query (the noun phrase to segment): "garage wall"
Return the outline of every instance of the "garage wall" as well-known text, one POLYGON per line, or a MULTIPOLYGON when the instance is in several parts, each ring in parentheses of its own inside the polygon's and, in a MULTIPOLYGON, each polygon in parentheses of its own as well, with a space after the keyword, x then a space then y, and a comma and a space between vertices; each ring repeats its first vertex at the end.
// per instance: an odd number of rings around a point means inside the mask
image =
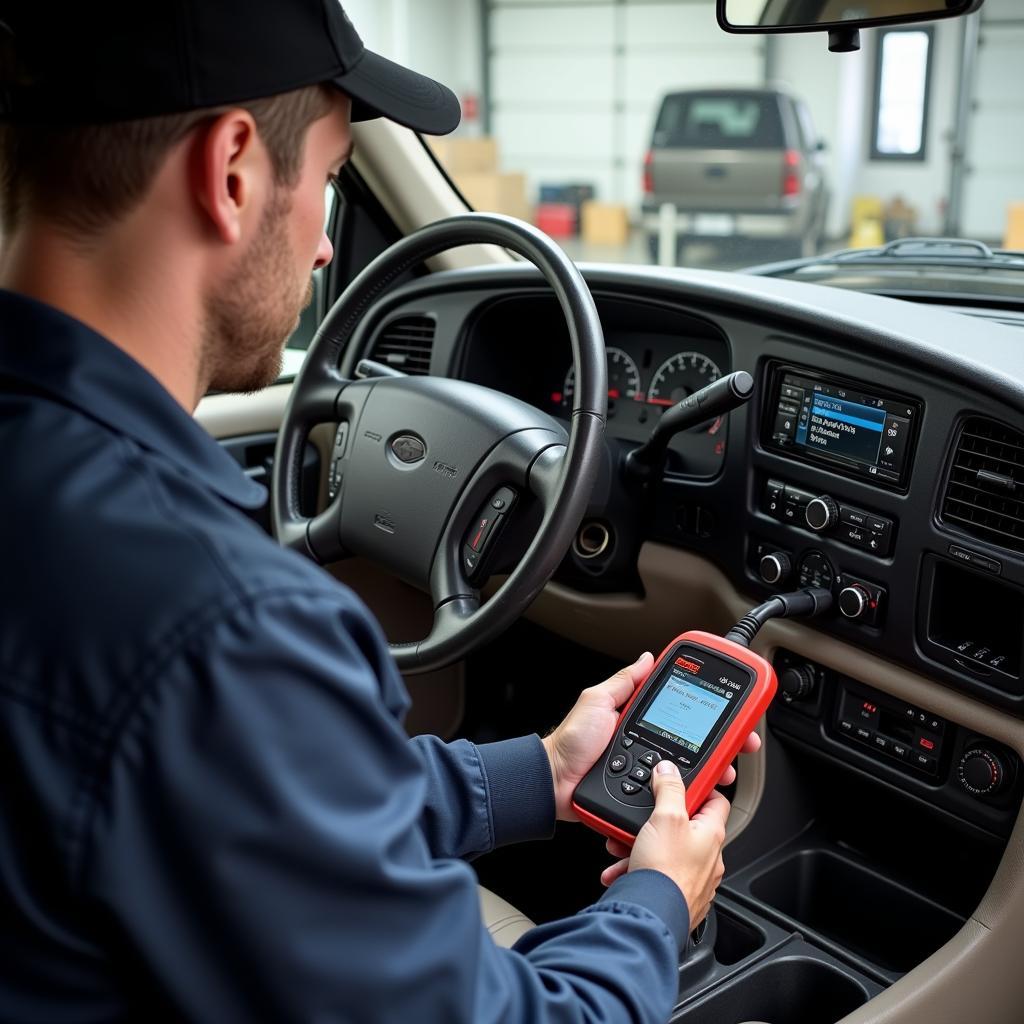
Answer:
POLYGON ((875 195, 887 201, 899 196, 918 209, 920 232, 939 235, 943 231, 950 184, 950 157, 956 110, 963 24, 958 20, 935 23, 932 59, 931 92, 926 129, 926 159, 921 162, 874 161, 869 157, 877 39, 874 31, 862 32, 862 50, 851 54, 829 54, 825 39, 821 34, 777 36, 772 61, 773 79, 805 98, 826 144, 832 192, 828 229, 829 237, 841 239, 848 233, 852 198, 858 194, 875 195))
POLYGON ((639 207, 643 161, 660 98, 667 90, 717 84, 760 85, 764 82, 765 40, 725 35, 716 24, 714 0, 617 0, 551 0, 540 5, 534 0, 494 0, 487 4, 491 47, 492 129, 501 142, 503 167, 509 170, 526 170, 532 191, 542 182, 592 181, 602 199, 639 207), (543 7, 543 30, 538 30, 537 7, 543 7))
MULTIPOLYGON (((887 200, 898 195, 917 208, 919 215, 918 225, 922 233, 940 235, 944 232, 951 177, 951 150, 955 126, 963 27, 962 18, 934 23, 930 102, 928 114, 926 159, 922 162, 872 161, 869 157, 871 118, 865 117, 863 143, 864 168, 859 177, 858 188, 862 193, 878 195, 887 200)), ((865 57, 870 61, 868 78, 869 94, 873 90, 876 35, 873 31, 865 49, 865 57)))
MULTIPOLYGON (((461 97, 481 95, 483 81, 480 0, 344 0, 344 7, 366 45, 373 50, 444 82, 461 97)), ((479 125, 467 124, 460 131, 471 134, 479 125)))
POLYGON ((987 0, 980 12, 980 39, 971 87, 973 106, 967 141, 967 163, 961 228, 964 235, 994 241, 1002 240, 1006 228, 1007 208, 1012 201, 1024 201, 1024 4, 1019 0, 987 0))

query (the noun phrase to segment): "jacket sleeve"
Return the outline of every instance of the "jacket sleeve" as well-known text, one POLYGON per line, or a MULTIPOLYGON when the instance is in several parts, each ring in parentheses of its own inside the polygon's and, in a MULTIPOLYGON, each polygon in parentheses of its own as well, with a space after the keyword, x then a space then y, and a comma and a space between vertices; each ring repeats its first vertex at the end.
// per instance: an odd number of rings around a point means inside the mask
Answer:
POLYGON ((475 877, 464 861, 434 857, 424 824, 429 774, 396 718, 384 712, 379 642, 363 610, 340 596, 290 593, 249 601, 190 637, 143 681, 111 730, 109 760, 103 777, 87 780, 75 806, 81 824, 71 868, 82 897, 106 924, 116 966, 140 994, 140 1015, 204 1021, 315 1021, 575 1024, 579 1022, 663 1022, 676 997, 678 950, 688 931, 686 904, 673 882, 657 872, 638 872, 618 881, 598 903, 574 917, 534 929, 512 950, 497 949, 481 922, 475 877))
POLYGON ((418 736, 411 741, 425 769, 426 786, 421 826, 433 857, 472 857, 510 843, 547 838, 553 834, 555 822, 554 790, 549 761, 538 736, 533 736, 479 745, 461 739, 447 744, 432 736, 418 736))

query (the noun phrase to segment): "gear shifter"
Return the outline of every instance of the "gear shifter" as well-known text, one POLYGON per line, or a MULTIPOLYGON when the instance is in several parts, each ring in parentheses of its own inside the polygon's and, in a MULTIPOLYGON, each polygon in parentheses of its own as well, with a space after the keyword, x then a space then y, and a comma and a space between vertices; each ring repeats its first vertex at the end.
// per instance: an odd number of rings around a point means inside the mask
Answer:
POLYGON ((724 414, 747 402, 753 396, 754 382, 750 373, 740 370, 727 375, 703 388, 666 410, 648 440, 640 447, 629 453, 624 466, 626 478, 631 481, 646 482, 661 469, 665 459, 668 444, 675 435, 702 422, 724 414))

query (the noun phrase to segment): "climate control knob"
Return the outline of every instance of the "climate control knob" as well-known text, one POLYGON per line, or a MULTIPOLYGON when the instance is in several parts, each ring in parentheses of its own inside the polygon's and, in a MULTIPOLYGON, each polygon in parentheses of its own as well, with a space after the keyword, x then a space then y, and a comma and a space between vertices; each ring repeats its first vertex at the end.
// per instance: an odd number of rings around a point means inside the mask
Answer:
POLYGON ((788 555, 780 551, 774 551, 761 558, 759 565, 759 573, 762 580, 766 583, 772 585, 783 582, 790 574, 792 570, 792 564, 788 555))
POLYGON ((814 498, 808 502, 805 511, 805 519, 808 526, 819 533, 830 529, 838 522, 839 510, 835 501, 828 494, 814 498))
POLYGON ((785 696, 792 700, 798 700, 806 698, 813 692, 815 684, 814 670, 808 665, 798 665, 786 668, 779 678, 780 686, 785 696))
POLYGON ((976 796, 993 795, 1001 789, 1005 780, 1005 769, 1000 757, 986 748, 971 748, 961 757, 957 772, 959 781, 965 790, 976 796))
POLYGON ((843 589, 839 595, 838 604, 841 614, 848 619, 855 621, 864 617, 870 608, 870 596, 865 589, 857 584, 853 584, 843 589))

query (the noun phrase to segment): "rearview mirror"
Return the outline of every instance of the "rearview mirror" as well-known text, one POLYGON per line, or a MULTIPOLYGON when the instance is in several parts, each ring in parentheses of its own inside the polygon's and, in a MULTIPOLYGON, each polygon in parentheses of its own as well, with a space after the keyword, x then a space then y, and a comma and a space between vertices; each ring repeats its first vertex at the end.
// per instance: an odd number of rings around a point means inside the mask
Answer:
POLYGON ((977 10, 984 0, 717 0, 717 10, 719 25, 727 31, 737 33, 781 33, 819 31, 830 31, 830 49, 858 49, 857 30, 870 27, 933 20, 964 15, 977 10))

